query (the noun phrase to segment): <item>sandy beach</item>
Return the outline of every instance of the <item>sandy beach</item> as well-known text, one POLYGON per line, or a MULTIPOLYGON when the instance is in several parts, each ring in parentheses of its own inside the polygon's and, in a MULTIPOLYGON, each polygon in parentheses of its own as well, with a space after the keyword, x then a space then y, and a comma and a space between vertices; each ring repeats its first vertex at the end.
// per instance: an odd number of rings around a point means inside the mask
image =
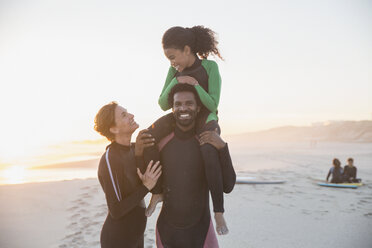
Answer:
MULTIPOLYGON (((235 168, 240 176, 249 176, 261 180, 285 180, 286 184, 276 185, 236 185, 234 191, 225 197, 226 218, 230 231, 228 235, 218 237, 220 247, 250 247, 254 248, 285 247, 295 248, 300 247, 349 247, 372 248, 372 144, 320 143, 315 148, 306 143, 289 143, 284 145, 235 144, 230 146, 235 168), (317 186, 317 182, 325 179, 331 160, 336 156, 344 163, 347 157, 354 157, 359 176, 363 179, 364 186, 354 189, 336 189, 317 186)), ((100 247, 99 242, 100 231, 107 213, 105 198, 97 179, 90 179, 0 186, 0 248, 18 248, 49 247, 53 248, 72 247, 100 247)), ((155 213, 149 218, 145 235, 145 247, 155 247, 154 233, 156 221, 161 205, 159 205, 155 213)), ((147 204, 151 195, 146 195, 147 204)))
MULTIPOLYGON (((207 177, 210 189, 219 191, 221 181, 218 163, 209 164, 207 156, 216 156, 216 152, 202 143, 210 143, 219 149, 222 144, 211 133, 202 135, 201 131, 216 129, 228 146, 237 176, 261 183, 237 184, 232 192, 224 195, 224 216, 229 232, 222 236, 216 234, 220 248, 372 248, 372 0, 304 1, 208 1, 190 0, 186 2, 164 1, 59 1, 37 0, 26 1, 0 0, 0 231, 0 248, 100 248, 101 230, 109 213, 105 195, 97 177, 100 159, 105 169, 100 171, 106 191, 113 195, 115 211, 120 216, 140 200, 134 187, 138 182, 133 165, 138 159, 132 158, 150 145, 165 148, 160 155, 163 164, 164 190, 174 202, 159 203, 147 222, 144 238, 144 248, 156 248, 156 225, 162 206, 168 205, 172 227, 184 227, 180 232, 164 227, 171 240, 184 243, 189 234, 198 242, 195 232, 203 235, 204 223, 197 230, 194 219, 202 218, 199 201, 206 207, 207 198, 201 199, 207 177), (336 157, 344 167, 352 157, 363 184, 353 189, 322 186, 336 157), (111 148, 107 161, 101 154, 111 148), (137 142, 128 150, 125 146, 137 142)), ((110 241, 123 233, 135 240, 136 227, 131 220, 124 223, 126 230, 108 225, 107 232, 110 241)), ((210 196, 211 221, 216 228, 212 201, 210 196)), ((148 187, 154 183, 153 179, 140 176, 148 187)), ((218 211, 221 195, 216 191, 215 204, 218 211)), ((150 193, 143 198, 148 207, 151 197, 150 193)), ((215 242, 214 236, 207 233, 206 240, 215 242)), ((222 181, 225 191, 230 180, 222 181)), ((348 168, 352 175, 355 168, 348 168)))

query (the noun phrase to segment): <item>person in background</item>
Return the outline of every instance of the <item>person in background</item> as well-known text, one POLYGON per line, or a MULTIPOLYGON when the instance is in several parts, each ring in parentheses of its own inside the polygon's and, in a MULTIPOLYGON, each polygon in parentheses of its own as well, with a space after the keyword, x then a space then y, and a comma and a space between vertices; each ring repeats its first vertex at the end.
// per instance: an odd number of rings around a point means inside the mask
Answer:
POLYGON ((348 158, 347 161, 347 165, 344 166, 344 172, 343 176, 345 181, 349 183, 360 183, 361 181, 361 179, 357 179, 357 169, 354 165, 354 161, 353 158, 348 158))
POLYGON ((334 160, 333 158, 333 165, 330 169, 328 174, 326 178, 327 183, 328 181, 330 176, 332 175, 331 181, 329 182, 334 183, 342 183, 343 181, 343 170, 341 166, 341 163, 339 159, 335 158, 334 160))

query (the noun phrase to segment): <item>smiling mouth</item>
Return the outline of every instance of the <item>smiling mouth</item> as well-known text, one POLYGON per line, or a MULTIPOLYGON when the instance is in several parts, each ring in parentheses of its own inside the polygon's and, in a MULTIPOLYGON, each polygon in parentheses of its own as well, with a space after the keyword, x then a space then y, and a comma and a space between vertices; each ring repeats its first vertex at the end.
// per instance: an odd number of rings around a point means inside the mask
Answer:
POLYGON ((179 117, 179 119, 189 119, 191 117, 190 114, 180 114, 179 117))
POLYGON ((179 71, 180 67, 179 65, 174 65, 173 67, 178 71, 179 71))

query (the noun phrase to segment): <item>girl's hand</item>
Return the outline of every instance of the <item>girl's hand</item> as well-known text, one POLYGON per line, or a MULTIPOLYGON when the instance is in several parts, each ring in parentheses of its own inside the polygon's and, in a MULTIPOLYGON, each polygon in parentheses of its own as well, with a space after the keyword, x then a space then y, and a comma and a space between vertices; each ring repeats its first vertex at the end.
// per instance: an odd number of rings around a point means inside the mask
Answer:
POLYGON ((179 76, 178 78, 177 76, 177 81, 180 83, 184 83, 189 84, 195 86, 195 85, 199 85, 198 81, 194 78, 190 76, 179 76))
POLYGON ((153 136, 151 134, 145 133, 149 130, 145 129, 139 132, 137 138, 136 137, 135 152, 135 156, 142 156, 144 148, 152 146, 155 144, 155 139, 151 137, 153 136))
POLYGON ((155 187, 156 183, 162 172, 161 169, 161 165, 159 165, 160 161, 158 161, 154 164, 153 165, 153 161, 150 161, 144 174, 142 174, 138 167, 137 169, 137 173, 144 186, 150 191, 151 190, 155 187))
POLYGON ((217 149, 219 150, 225 147, 226 145, 226 144, 219 135, 217 131, 217 129, 213 130, 215 131, 205 131, 202 133, 201 134, 199 139, 200 145, 202 145, 208 143, 212 145, 217 149))

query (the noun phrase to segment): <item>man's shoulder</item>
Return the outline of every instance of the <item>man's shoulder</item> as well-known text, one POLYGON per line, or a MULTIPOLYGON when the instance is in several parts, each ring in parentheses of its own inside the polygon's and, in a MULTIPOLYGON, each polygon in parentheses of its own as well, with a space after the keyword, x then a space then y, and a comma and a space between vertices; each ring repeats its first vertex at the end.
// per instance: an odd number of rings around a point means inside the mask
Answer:
POLYGON ((161 152, 163 149, 174 137, 175 135, 173 130, 172 132, 159 141, 158 146, 159 151, 161 152))

